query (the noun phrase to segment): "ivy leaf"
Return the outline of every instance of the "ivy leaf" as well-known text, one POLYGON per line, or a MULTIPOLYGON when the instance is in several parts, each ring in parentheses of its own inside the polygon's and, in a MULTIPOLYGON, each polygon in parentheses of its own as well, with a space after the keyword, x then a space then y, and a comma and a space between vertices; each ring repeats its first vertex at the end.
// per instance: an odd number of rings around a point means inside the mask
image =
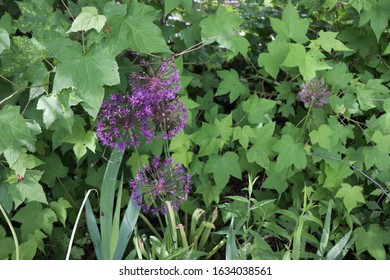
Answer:
POLYGON ((29 201, 35 201, 47 204, 47 199, 42 187, 39 182, 43 172, 38 170, 27 170, 23 178, 19 181, 11 184, 9 191, 13 199, 15 204, 15 209, 26 200, 29 201))
POLYGON ((220 96, 229 93, 230 103, 233 103, 239 96, 244 94, 248 92, 248 89, 246 85, 242 82, 239 79, 238 73, 233 69, 229 70, 227 70, 217 71, 218 75, 222 80, 219 85, 216 93, 215 96, 220 96))
POLYGON ((18 211, 12 219, 22 224, 20 228, 21 232, 22 240, 26 240, 28 234, 32 233, 36 230, 39 229, 43 230, 46 234, 51 235, 53 227, 53 223, 57 221, 56 214, 52 209, 48 208, 43 209, 41 204, 37 202, 30 202, 18 211))
POLYGON ((352 209, 357 208, 359 203, 365 203, 365 201, 364 197, 362 193, 363 192, 363 188, 359 186, 352 186, 346 183, 342 183, 344 184, 341 184, 341 187, 336 194, 337 199, 338 198, 342 198, 344 204, 348 213, 350 213, 352 209))
POLYGON ((219 7, 215 13, 203 19, 199 24, 202 29, 201 32, 201 36, 203 41, 207 41, 207 43, 217 42, 224 47, 229 50, 230 50, 235 54, 241 53, 246 59, 247 55, 248 49, 250 45, 248 41, 243 37, 238 34, 238 30, 240 26, 244 20, 237 15, 233 13, 229 12, 223 7, 219 7))
POLYGON ((72 208, 71 204, 66 200, 62 198, 59 198, 58 201, 54 201, 50 203, 50 207, 56 214, 58 221, 60 221, 63 225, 65 228, 65 223, 67 216, 67 214, 66 209, 71 208, 72 208))
POLYGON ((273 150, 279 153, 276 163, 276 171, 281 171, 289 168, 294 165, 296 169, 305 169, 307 162, 306 156, 306 152, 302 143, 296 143, 293 138, 289 135, 282 135, 282 138, 273 146, 273 150))
POLYGON ((224 144, 224 140, 220 138, 220 134, 216 128, 216 126, 208 123, 203 123, 201 128, 197 131, 191 135, 192 140, 200 147, 199 154, 199 156, 203 156, 210 155, 216 153, 222 148, 224 144))
POLYGON ((125 4, 117 4, 114 0, 106 4, 104 8, 104 13, 107 17, 107 25, 110 26, 110 30, 107 36, 111 52, 116 55, 126 49, 130 49, 140 53, 171 53, 161 33, 161 30, 153 22, 159 13, 153 7, 140 3, 137 1, 131 1, 129 5, 125 4))
POLYGON ((96 7, 88 6, 86 7, 82 7, 82 11, 81 12, 74 20, 71 27, 66 33, 82 31, 87 31, 91 29, 95 29, 99 33, 104 26, 107 19, 104 15, 99 15, 96 7))
POLYGON ((273 122, 267 124, 260 128, 253 130, 255 137, 251 141, 254 145, 247 151, 247 157, 249 162, 255 162, 262 167, 267 170, 269 169, 270 161, 269 157, 273 154, 272 147, 276 142, 276 140, 273 136, 275 128, 275 123, 273 122))
POLYGON ((8 32, 5 29, 1 28, 0 29, 0 54, 4 51, 2 50, 9 49, 10 47, 10 40, 8 32))
POLYGON ((248 115, 248 121, 252 124, 256 124, 269 122, 274 116, 276 109, 277 101, 272 100, 263 98, 260 98, 255 95, 253 95, 247 100, 242 103, 243 109, 248 115))
POLYGON ((320 147, 324 148, 329 149, 331 148, 330 143, 331 145, 331 141, 330 136, 332 136, 334 132, 330 129, 328 125, 323 124, 316 130, 312 130, 309 135, 311 140, 312 144, 314 144, 318 143, 320 147))
POLYGON ((354 233, 357 235, 356 242, 355 241, 357 253, 359 254, 366 251, 377 260, 386 260, 386 251, 384 245, 390 244, 390 236, 389 232, 383 229, 377 224, 370 224, 370 225, 367 231, 362 227, 357 228, 354 233))
POLYGON ((0 131, 4 132, 0 138, 0 154, 4 152, 7 149, 11 148, 14 150, 19 150, 23 147, 26 147, 30 151, 35 151, 35 143, 36 139, 34 134, 29 128, 28 124, 25 119, 21 116, 19 111, 19 107, 11 105, 5 105, 0 111, 0 131))
POLYGON ((388 24, 389 17, 390 11, 390 2, 387 0, 374 0, 367 3, 364 7, 360 19, 359 25, 361 26, 369 22, 371 27, 375 34, 378 43, 381 35, 385 30, 388 24))
POLYGON ((225 187, 229 180, 230 176, 233 176, 241 180, 241 169, 238 161, 240 157, 236 153, 232 152, 225 152, 222 157, 218 155, 214 154, 210 156, 204 168, 207 173, 212 173, 214 180, 219 188, 225 187))
POLYGON ((265 71, 266 71, 276 80, 280 68, 283 62, 284 62, 289 51, 289 46, 286 42, 282 40, 278 37, 267 45, 268 53, 265 52, 260 54, 258 58, 258 63, 260 67, 264 67, 265 71))
POLYGON ((347 47, 340 41, 335 38, 339 34, 336 32, 324 32, 322 29, 319 33, 319 38, 314 41, 311 43, 311 47, 313 47, 317 45, 321 46, 324 50, 330 53, 331 53, 332 48, 334 51, 353 51, 347 47))
POLYGON ((306 43, 308 40, 306 34, 308 30, 310 22, 309 19, 301 19, 295 7, 289 2, 283 11, 282 16, 282 20, 274 18, 271 18, 271 25, 273 29, 277 34, 280 37, 284 39, 291 39, 298 43, 306 43))
POLYGON ((57 54, 59 62, 54 80, 53 91, 59 91, 65 88, 74 88, 77 95, 83 99, 82 106, 94 119, 97 115, 104 97, 104 91, 103 86, 106 85, 110 86, 118 84, 120 81, 117 63, 114 56, 109 51, 106 47, 93 45, 84 55, 81 45, 77 43, 70 47, 65 48, 57 54))
POLYGON ((305 47, 301 44, 289 44, 290 50, 285 60, 282 65, 288 67, 299 67, 299 70, 303 77, 306 82, 314 78, 316 74, 316 71, 329 69, 333 68, 326 64, 326 62, 321 60, 326 57, 317 49, 312 49, 306 52, 305 47))

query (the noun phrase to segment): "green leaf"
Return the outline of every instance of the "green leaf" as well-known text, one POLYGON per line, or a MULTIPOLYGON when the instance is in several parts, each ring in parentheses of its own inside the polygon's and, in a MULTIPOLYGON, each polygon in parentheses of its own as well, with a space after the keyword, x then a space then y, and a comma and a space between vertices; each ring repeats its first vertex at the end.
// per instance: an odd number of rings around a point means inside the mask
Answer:
POLYGON ((289 46, 286 42, 282 40, 278 37, 271 42, 267 44, 268 54, 264 52, 260 54, 258 58, 258 62, 259 66, 264 68, 274 79, 276 79, 282 64, 285 60, 287 55, 289 52, 289 46))
POLYGON ((26 147, 30 151, 35 151, 35 143, 36 139, 34 133, 29 129, 28 124, 24 118, 20 115, 19 111, 19 107, 10 105, 5 105, 0 111, 0 131, 4 132, 0 138, 0 154, 4 152, 7 149, 11 148, 15 150, 19 150, 23 147, 26 147))
POLYGON ((330 126, 323 124, 325 125, 321 125, 317 130, 312 130, 309 135, 310 137, 311 142, 314 144, 318 143, 320 147, 328 149, 332 148, 331 147, 331 143, 330 136, 332 136, 334 132, 328 127, 330 126))
POLYGON ((234 127, 233 136, 233 140, 238 140, 240 144, 245 150, 248 148, 249 140, 255 137, 255 135, 252 128, 250 126, 246 125, 242 127, 238 126, 234 127))
POLYGON ((365 201, 364 197, 362 193, 363 192, 363 188, 359 186, 352 186, 346 183, 342 183, 344 184, 341 184, 341 187, 336 194, 336 197, 344 199, 343 200, 343 202, 349 214, 354 208, 358 207, 359 202, 360 203, 365 203, 365 201))
POLYGON ((306 34, 308 30, 310 22, 309 19, 300 19, 298 12, 293 5, 289 2, 284 9, 282 13, 282 20, 274 18, 271 18, 271 25, 273 29, 277 34, 280 37, 284 39, 291 39, 298 43, 306 43, 308 40, 306 34))
POLYGON ((356 249, 358 254, 361 254, 362 252, 366 251, 377 260, 386 260, 386 251, 384 245, 390 244, 390 236, 389 232, 383 229, 377 224, 370 224, 370 225, 367 231, 362 227, 357 228, 353 233, 357 236, 356 241, 356 249))
POLYGON ((27 153, 26 149, 22 149, 21 153, 17 153, 17 156, 16 161, 12 160, 7 156, 8 154, 9 149, 4 152, 4 154, 8 163, 9 163, 11 168, 14 170, 16 174, 21 176, 24 177, 27 169, 32 169, 40 165, 44 164, 45 163, 33 155, 31 154, 27 154, 27 153))
POLYGON ((46 128, 50 128, 54 121, 58 120, 60 125, 62 126, 70 132, 71 132, 74 120, 73 115, 73 110, 69 107, 75 105, 81 100, 77 100, 77 98, 72 98, 69 94, 63 93, 56 93, 49 96, 43 96, 38 100, 37 107, 38 110, 43 110, 43 120, 46 126, 46 128), (71 102, 75 100, 77 102, 71 102))
POLYGON ((42 171, 34 170, 26 170, 24 178, 17 182, 10 185, 10 189, 9 192, 13 198, 15 205, 15 209, 27 199, 27 201, 35 201, 47 204, 47 199, 42 187, 39 182, 40 179, 43 173, 42 171))
POLYGON ((229 70, 227 70, 217 71, 218 75, 222 80, 219 85, 216 94, 215 92, 215 96, 220 96, 229 93, 230 103, 232 103, 241 95, 248 93, 248 89, 246 85, 242 82, 240 80, 237 72, 233 69, 229 70))
POLYGON ((334 189, 338 189, 343 182, 345 178, 348 178, 351 174, 355 173, 351 170, 349 166, 341 162, 336 162, 331 165, 326 164, 325 167, 325 179, 323 185, 326 188, 334 189))
POLYGON ((254 95, 247 100, 242 103, 243 109, 248 115, 248 120, 251 124, 268 123, 274 116, 276 109, 277 101, 272 100, 263 98, 260 98, 254 95))
POLYGON ((98 15, 98 11, 96 7, 88 6, 86 7, 82 7, 82 11, 81 12, 74 20, 71 27, 66 33, 82 31, 87 31, 91 29, 95 29, 99 33, 104 26, 107 19, 104 15, 98 15))
POLYGON ((59 198, 58 201, 54 201, 50 203, 50 207, 56 214, 58 221, 60 221, 63 225, 65 228, 66 217, 67 219, 67 214, 66 209, 71 208, 72 208, 71 204, 66 200, 62 198, 59 198))
POLYGON ((4 51, 2 50, 9 49, 10 47, 10 40, 8 32, 5 29, 1 28, 0 29, 0 54, 4 51))
POLYGON ((296 169, 305 169, 307 162, 306 156, 306 152, 303 143, 296 143, 293 138, 289 135, 282 135, 282 137, 272 148, 279 154, 277 158, 276 165, 276 171, 281 171, 288 168, 292 167, 294 165, 296 169))
POLYGON ((111 52, 116 55, 126 49, 130 49, 140 53, 171 53, 161 33, 161 30, 153 23, 159 12, 152 7, 138 2, 139 1, 131 1, 129 5, 125 4, 118 4, 114 1, 112 1, 107 3, 104 9, 104 13, 107 17, 107 23, 111 29, 107 36, 111 52))
POLYGON ((275 128, 275 124, 276 123, 272 122, 258 129, 253 130, 255 137, 251 141, 254 145, 247 151, 247 157, 249 162, 255 162, 263 168, 268 169, 269 167, 270 161, 269 157, 273 154, 272 147, 276 142, 276 140, 273 136, 275 128))
POLYGON ((339 34, 336 32, 324 32, 322 29, 319 33, 319 38, 314 41, 312 41, 311 46, 315 46, 317 45, 321 46, 324 50, 330 53, 331 53, 332 48, 334 51, 353 51, 347 47, 340 41, 335 38, 339 34))
POLYGON ((216 12, 203 19, 199 24, 202 29, 201 34, 202 40, 208 43, 217 42, 221 45, 235 54, 241 53, 244 57, 248 57, 247 56, 248 49, 250 45, 248 41, 243 37, 238 34, 240 25, 243 23, 243 19, 234 13, 229 12, 225 7, 219 7, 216 12))
POLYGON ((364 6, 363 11, 361 15, 359 25, 361 26, 369 22, 371 27, 375 34, 377 41, 379 41, 381 35, 385 30, 388 25, 389 16, 390 12, 390 2, 386 0, 374 0, 365 5, 364 6))
POLYGON ((94 119, 97 115, 104 97, 104 85, 118 85, 120 81, 117 63, 114 56, 109 52, 108 48, 101 46, 93 46, 84 54, 80 44, 76 44, 71 47, 64 48, 57 56, 59 62, 54 80, 53 91, 59 91, 65 88, 74 88, 77 95, 83 99, 81 105, 94 119))
POLYGON ((203 123, 201 128, 197 131, 191 135, 192 140, 198 145, 200 146, 199 155, 200 156, 204 156, 217 153, 223 147, 224 143, 223 139, 220 138, 220 134, 216 128, 216 126, 208 123, 203 123))
POLYGON ((56 214, 52 209, 48 208, 43 209, 41 204, 37 202, 30 202, 18 211, 12 219, 22 224, 20 228, 21 232, 22 240, 26 240, 28 234, 33 233, 38 229, 43 230, 46 234, 51 235, 53 228, 53 223, 57 221, 56 214))
POLYGON ((232 152, 225 152, 222 157, 218 155, 214 154, 210 156, 207 162, 204 167, 207 173, 212 173, 214 180, 219 188, 222 188, 226 186, 229 180, 230 176, 233 176, 241 180, 241 169, 238 161, 240 157, 236 153, 232 152))
POLYGON ((305 47, 301 44, 289 44, 290 50, 285 60, 282 65, 288 67, 299 67, 299 70, 305 81, 308 81, 312 79, 316 76, 316 71, 329 69, 333 69, 322 59, 326 57, 317 49, 311 49, 307 53, 305 47))
POLYGON ((59 178, 63 178, 67 176, 68 176, 68 168, 64 166, 62 162, 60 157, 55 153, 52 153, 48 156, 46 156, 41 158, 42 160, 45 164, 37 168, 45 172, 44 173, 41 179, 41 181, 47 185, 49 187, 53 187, 55 183, 59 178))
POLYGON ((233 126, 232 128, 233 123, 232 118, 232 114, 229 114, 221 120, 217 119, 215 119, 215 128, 223 141, 225 142, 223 143, 228 143, 233 132, 233 126))

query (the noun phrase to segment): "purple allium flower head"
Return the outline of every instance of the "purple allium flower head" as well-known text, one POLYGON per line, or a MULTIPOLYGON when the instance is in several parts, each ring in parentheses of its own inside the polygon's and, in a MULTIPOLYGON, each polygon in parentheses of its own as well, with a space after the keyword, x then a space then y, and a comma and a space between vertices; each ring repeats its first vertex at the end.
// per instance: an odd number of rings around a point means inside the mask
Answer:
POLYGON ((175 165, 170 157, 164 160, 166 161, 161 161, 160 157, 156 156, 152 159, 151 164, 147 164, 142 168, 137 170, 135 178, 130 181, 130 185, 132 193, 132 198, 141 209, 144 212, 150 212, 155 215, 159 213, 165 216, 166 212, 164 201, 171 201, 173 209, 179 209, 180 202, 186 199, 190 191, 191 178, 189 173, 186 173, 182 165, 177 163, 175 165))
POLYGON ((331 92, 328 87, 323 80, 311 80, 307 83, 303 83, 301 86, 301 90, 298 94, 299 100, 305 104, 306 105, 310 105, 313 101, 313 105, 321 107, 325 104, 330 102, 331 92))
POLYGON ((136 117, 139 109, 130 105, 129 100, 130 96, 118 93, 112 95, 108 100, 104 100, 101 108, 97 117, 98 122, 97 126, 96 133, 103 145, 115 148, 122 151, 131 146, 138 146, 138 138, 135 131, 139 123, 138 119, 136 117))

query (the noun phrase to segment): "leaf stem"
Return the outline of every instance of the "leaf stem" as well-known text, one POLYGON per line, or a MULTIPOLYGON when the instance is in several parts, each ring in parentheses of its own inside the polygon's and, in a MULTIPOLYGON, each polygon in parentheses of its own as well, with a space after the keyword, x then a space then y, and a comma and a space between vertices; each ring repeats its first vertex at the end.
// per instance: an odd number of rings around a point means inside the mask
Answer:
POLYGON ((2 213, 10 229, 14 240, 16 256, 16 260, 19 260, 19 244, 17 236, 13 226, 7 214, 2 206, 1 202, 0 204, 0 210, 2 213))

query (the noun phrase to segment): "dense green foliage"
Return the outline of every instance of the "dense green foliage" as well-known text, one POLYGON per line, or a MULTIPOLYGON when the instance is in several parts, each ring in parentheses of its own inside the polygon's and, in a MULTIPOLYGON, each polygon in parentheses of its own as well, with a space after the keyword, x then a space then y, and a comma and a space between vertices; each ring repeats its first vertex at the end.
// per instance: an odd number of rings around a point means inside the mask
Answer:
MULTIPOLYGON (((128 258, 253 259, 390 259, 390 206, 387 190, 390 186, 390 55, 389 34, 390 2, 386 0, 323 0, 283 1, 246 0, 238 7, 218 1, 164 0, 127 0, 119 1, 97 0, 1 0, 0 5, 0 179, 0 259, 65 259, 72 230, 77 228, 71 255, 75 259, 96 259, 84 214, 76 225, 76 218, 86 192, 97 188, 99 196, 90 195, 91 209, 98 214, 100 190, 111 150, 103 147, 95 137, 96 117, 104 98, 115 92, 129 92, 129 74, 140 70, 139 63, 142 59, 158 64, 162 57, 173 57, 181 79, 180 98, 190 111, 186 129, 171 140, 169 149, 175 161, 182 163, 192 175, 192 192, 178 212, 170 211, 163 222, 152 216, 140 215, 124 256, 128 258), (322 107, 304 105, 297 97, 301 84, 314 79, 323 79, 333 93, 329 103, 322 107), (15 240, 19 241, 18 257, 15 248, 15 240)), ((163 142, 157 140, 136 150, 125 150, 121 167, 124 185, 119 197, 123 215, 130 200, 128 182, 148 159, 163 152, 163 142)))

